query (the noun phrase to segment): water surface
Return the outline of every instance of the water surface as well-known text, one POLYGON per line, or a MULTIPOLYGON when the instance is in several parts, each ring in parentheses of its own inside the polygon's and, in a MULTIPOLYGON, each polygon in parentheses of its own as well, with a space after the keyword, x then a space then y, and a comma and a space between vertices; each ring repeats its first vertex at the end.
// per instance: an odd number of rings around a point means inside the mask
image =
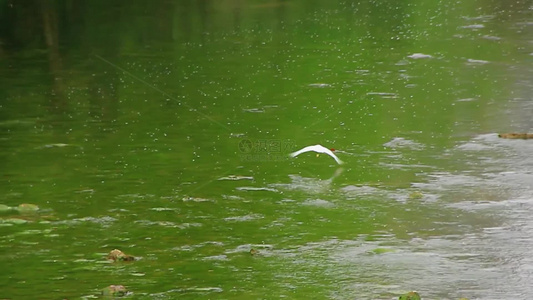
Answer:
POLYGON ((1 170, 0 203, 14 208, 23 203, 38 204, 38 212, 5 211, 0 213, 0 297, 9 299, 96 298, 101 289, 112 284, 124 284, 136 299, 307 299, 392 298, 414 289, 428 299, 523 299, 533 294, 530 287, 533 265, 529 253, 532 241, 533 145, 530 140, 498 139, 498 132, 532 132, 531 11, 526 0, 509 4, 497 1, 449 2, 297 1, 203 1, 108 2, 74 3, 52 0, 41 5, 1 2, 0 18, 5 26, 1 36, 0 149, 1 170), (340 166, 327 155, 303 154, 292 160, 288 153, 315 143, 334 149, 345 164, 340 166), (116 247, 138 258, 137 262, 109 263, 106 254, 116 247))

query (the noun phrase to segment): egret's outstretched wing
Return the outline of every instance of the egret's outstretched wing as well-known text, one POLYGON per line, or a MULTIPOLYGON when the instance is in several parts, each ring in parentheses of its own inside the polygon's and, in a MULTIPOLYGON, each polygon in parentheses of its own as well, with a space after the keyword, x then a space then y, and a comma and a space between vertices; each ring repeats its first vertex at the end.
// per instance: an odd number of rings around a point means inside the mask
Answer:
POLYGON ((303 153, 311 151, 316 151, 314 150, 315 146, 306 146, 308 147, 304 147, 304 148, 290 154, 291 157, 295 157, 303 153))
POLYGON ((335 161, 339 164, 343 164, 343 162, 330 150, 326 148, 324 148, 323 153, 327 154, 335 159, 335 161))
POLYGON ((324 147, 320 145, 315 145, 311 146, 308 146, 302 149, 297 151, 290 154, 291 157, 295 157, 299 155, 300 154, 307 152, 312 151, 319 153, 323 153, 333 157, 338 164, 342 164, 343 163, 331 150, 324 147))

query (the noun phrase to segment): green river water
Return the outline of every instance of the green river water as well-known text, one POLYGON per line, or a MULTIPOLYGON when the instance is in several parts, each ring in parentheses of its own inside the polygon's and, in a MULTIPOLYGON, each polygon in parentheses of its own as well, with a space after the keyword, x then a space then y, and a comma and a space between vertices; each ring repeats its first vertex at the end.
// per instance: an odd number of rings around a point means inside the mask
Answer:
POLYGON ((0 10, 0 299, 101 299, 101 290, 110 285, 125 285, 130 299, 397 299, 400 294, 416 289, 424 299, 529 299, 533 294, 533 236, 533 140, 500 139, 497 133, 533 131, 532 5, 530 1, 428 1, 253 0, 111 1, 2 1, 0 10), (291 159, 289 153, 316 143, 335 150, 343 165, 324 154, 305 153, 291 159), (137 257, 133 262, 109 262, 105 256, 115 248, 137 257))

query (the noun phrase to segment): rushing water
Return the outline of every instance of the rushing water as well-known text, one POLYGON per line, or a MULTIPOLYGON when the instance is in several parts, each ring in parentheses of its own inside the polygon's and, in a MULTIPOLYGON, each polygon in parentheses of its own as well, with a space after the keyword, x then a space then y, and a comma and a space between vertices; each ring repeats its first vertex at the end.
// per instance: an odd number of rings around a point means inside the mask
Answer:
POLYGON ((0 299, 73 299, 98 297, 102 287, 124 284, 134 299, 393 299, 410 290, 417 290, 426 299, 525 299, 532 296, 533 262, 529 251, 533 246, 533 141, 500 139, 497 132, 533 132, 531 7, 528 1, 281 1, 115 1, 111 4, 97 0, 84 3, 77 1, 0 2, 2 27, 0 39, 0 204, 10 207, 0 209, 0 299), (327 155, 304 154, 292 159, 287 154, 302 147, 318 143, 333 148, 345 164, 339 166, 327 155), (107 262, 106 255, 115 247, 138 258, 133 262, 107 262), (37 205, 40 209, 13 209, 24 203, 37 205))

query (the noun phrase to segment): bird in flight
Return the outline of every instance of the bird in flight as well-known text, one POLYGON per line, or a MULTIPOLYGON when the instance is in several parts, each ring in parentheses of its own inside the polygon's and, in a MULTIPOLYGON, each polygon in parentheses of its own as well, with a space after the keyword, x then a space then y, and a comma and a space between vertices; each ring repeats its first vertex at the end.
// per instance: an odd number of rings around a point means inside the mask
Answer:
POLYGON ((326 148, 321 145, 312 145, 314 146, 309 146, 305 147, 302 149, 297 151, 290 154, 291 157, 295 157, 303 153, 313 151, 319 153, 323 153, 328 155, 335 159, 335 160, 338 164, 342 164, 343 162, 333 153, 334 149, 329 150, 331 149, 326 148))

